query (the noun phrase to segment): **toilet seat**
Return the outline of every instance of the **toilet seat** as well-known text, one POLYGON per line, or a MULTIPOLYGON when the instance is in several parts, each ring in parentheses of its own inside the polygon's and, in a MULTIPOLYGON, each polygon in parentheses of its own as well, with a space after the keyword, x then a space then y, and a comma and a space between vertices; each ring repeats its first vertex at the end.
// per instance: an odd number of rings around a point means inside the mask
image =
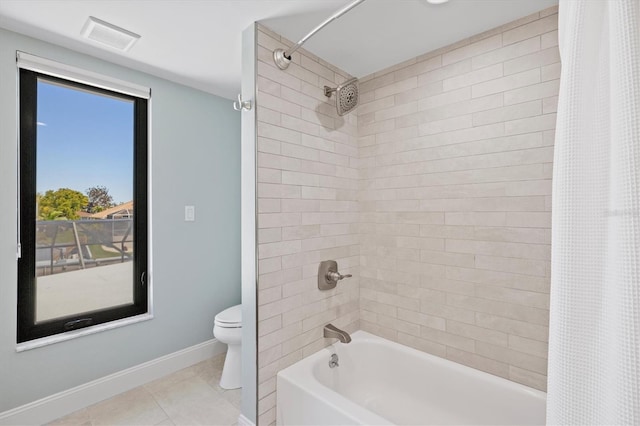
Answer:
POLYGON ((224 328, 242 328, 242 316, 241 305, 237 305, 229 308, 221 312, 215 316, 214 324, 219 327, 224 328))

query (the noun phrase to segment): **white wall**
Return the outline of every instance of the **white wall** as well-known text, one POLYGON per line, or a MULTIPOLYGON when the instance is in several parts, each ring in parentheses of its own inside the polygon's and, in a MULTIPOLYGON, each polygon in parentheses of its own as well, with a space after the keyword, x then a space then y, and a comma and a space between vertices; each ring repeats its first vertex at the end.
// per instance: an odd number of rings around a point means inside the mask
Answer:
POLYGON ((252 105, 250 110, 241 112, 242 141, 241 160, 242 177, 241 184, 242 209, 241 213, 242 283, 242 313, 243 319, 242 342, 242 400, 241 413, 248 420, 255 424, 257 408, 257 319, 256 278, 257 268, 256 245, 256 155, 256 109, 255 105, 256 67, 255 55, 256 47, 256 24, 252 23, 242 34, 242 99, 251 101, 252 105))
POLYGON ((213 317, 219 311, 240 301, 240 115, 232 110, 230 101, 145 74, 111 64, 40 41, 0 29, 0 339, 0 412, 207 340, 212 338, 213 317), (16 49, 152 88, 152 134, 153 282, 155 316, 153 320, 16 354, 16 233, 17 167, 16 163, 17 137, 17 77, 15 59, 16 49), (183 218, 184 204, 196 205, 196 223, 184 223, 183 218))

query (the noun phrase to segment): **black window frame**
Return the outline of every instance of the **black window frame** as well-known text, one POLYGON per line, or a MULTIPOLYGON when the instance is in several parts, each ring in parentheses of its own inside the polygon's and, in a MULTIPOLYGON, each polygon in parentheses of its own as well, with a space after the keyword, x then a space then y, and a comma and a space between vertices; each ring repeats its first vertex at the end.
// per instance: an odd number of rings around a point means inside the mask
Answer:
POLYGON ((148 99, 142 98, 57 77, 23 68, 19 68, 19 169, 20 243, 21 251, 18 262, 17 343, 23 343, 80 329, 148 313, 148 254, 149 250, 148 237, 148 99), (37 84, 39 79, 92 93, 105 95, 134 102, 134 165, 133 169, 134 189, 133 193, 135 214, 133 220, 135 250, 133 254, 134 270, 132 278, 133 298, 133 305, 118 306, 62 317, 36 323, 36 186, 37 112, 37 84))

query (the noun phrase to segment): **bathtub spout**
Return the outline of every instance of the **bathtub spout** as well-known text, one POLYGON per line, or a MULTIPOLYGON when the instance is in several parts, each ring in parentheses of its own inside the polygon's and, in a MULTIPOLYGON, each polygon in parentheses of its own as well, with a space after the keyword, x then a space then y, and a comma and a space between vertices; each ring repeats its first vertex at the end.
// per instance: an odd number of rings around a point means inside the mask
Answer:
POLYGON ((343 343, 347 343, 351 342, 351 338, 349 334, 344 331, 339 329, 331 324, 327 324, 324 328, 324 338, 335 338, 339 339, 339 341, 343 343))

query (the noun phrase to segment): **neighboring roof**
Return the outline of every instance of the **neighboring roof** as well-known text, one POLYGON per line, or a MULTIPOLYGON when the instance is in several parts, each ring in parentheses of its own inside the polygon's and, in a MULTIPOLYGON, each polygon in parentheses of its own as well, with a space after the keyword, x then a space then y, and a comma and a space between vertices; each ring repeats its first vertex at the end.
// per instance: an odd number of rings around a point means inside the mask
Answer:
POLYGON ((126 211, 131 214, 133 213, 133 207, 134 203, 132 199, 132 201, 127 202, 108 209, 102 211, 94 214, 90 215, 91 218, 98 219, 105 219, 109 216, 111 216, 122 211, 126 211))
POLYGON ((93 214, 87 212, 81 211, 77 211, 79 212, 76 212, 80 218, 93 218, 93 214))

